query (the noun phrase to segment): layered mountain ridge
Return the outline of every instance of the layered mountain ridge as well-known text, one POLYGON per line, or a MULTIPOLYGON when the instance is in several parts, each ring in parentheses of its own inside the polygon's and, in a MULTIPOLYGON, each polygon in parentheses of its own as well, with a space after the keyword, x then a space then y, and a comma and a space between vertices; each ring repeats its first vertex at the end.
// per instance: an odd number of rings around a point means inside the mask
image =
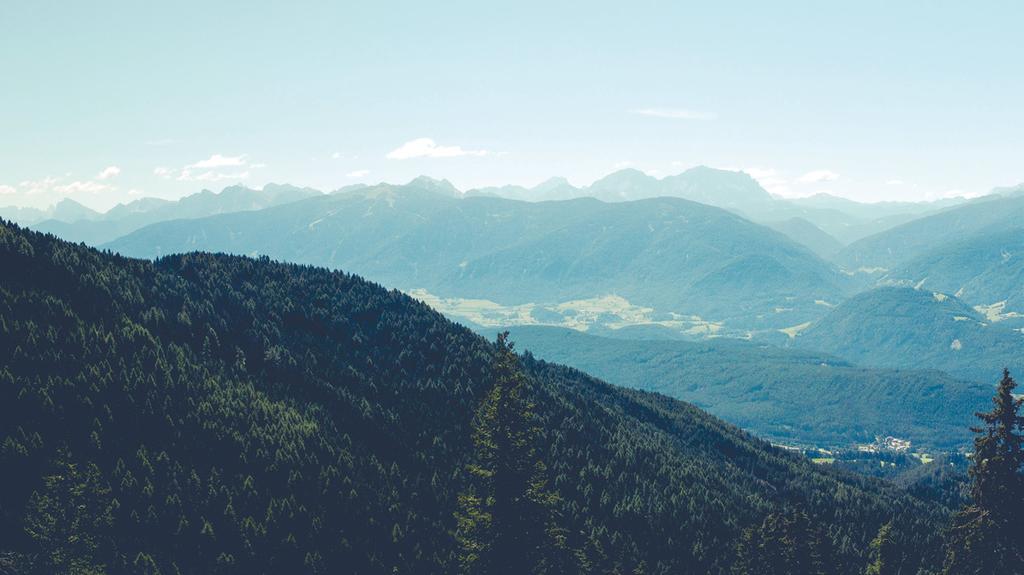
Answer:
MULTIPOLYGON (((42 561, 59 571, 69 562, 95 571, 294 572, 311 570, 449 572, 455 567, 454 513, 471 451, 470 418, 488 386, 492 345, 407 296, 342 272, 260 259, 197 253, 143 261, 104 253, 0 222, 0 267, 22 272, 0 276, 0 463, 5 471, 5 489, 0 492, 0 550, 8 563, 42 561), (51 521, 55 513, 68 513, 69 521, 51 521)), ((835 473, 766 444, 686 404, 662 396, 615 388, 577 371, 523 357, 539 417, 538 451, 546 462, 569 545, 586 557, 589 573, 635 570, 727 573, 741 532, 773 511, 798 506, 827 534, 839 573, 859 573, 870 540, 885 521, 896 520, 911 564, 935 561, 938 529, 946 512, 881 482, 835 473)))

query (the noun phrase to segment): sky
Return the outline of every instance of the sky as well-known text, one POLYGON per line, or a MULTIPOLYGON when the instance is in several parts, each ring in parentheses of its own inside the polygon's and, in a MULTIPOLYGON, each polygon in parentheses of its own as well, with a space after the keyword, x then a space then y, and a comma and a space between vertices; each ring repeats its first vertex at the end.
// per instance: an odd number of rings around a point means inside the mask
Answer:
POLYGON ((67 196, 98 210, 147 195, 174 199, 206 188, 283 182, 329 190, 353 183, 405 182, 421 174, 448 179, 461 189, 502 184, 532 185, 556 175, 582 186, 625 166, 661 177, 699 165, 746 170, 774 194, 792 197, 824 192, 860 200, 927 200, 956 195, 977 195, 1024 180, 1024 42, 1020 38, 1024 2, 798 2, 552 2, 422 1, 70 2, 0 0, 0 204, 45 207, 67 196))

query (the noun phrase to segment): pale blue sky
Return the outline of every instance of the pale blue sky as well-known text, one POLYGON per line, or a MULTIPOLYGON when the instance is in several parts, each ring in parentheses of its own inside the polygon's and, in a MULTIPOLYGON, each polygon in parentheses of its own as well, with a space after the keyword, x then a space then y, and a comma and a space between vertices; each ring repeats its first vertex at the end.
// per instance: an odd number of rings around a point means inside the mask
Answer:
POLYGON ((448 178, 461 188, 504 183, 533 184, 556 174, 583 185, 626 164, 662 176, 699 164, 750 170, 772 191, 792 196, 825 191, 857 199, 934 198, 956 191, 973 194, 1024 181, 1024 4, 1017 2, 440 2, 165 2, 60 2, 3 0, 0 11, 0 204, 44 205, 66 195, 98 209, 142 195, 172 197, 238 182, 257 187, 271 180, 331 189, 355 182, 406 181, 421 173, 448 178))

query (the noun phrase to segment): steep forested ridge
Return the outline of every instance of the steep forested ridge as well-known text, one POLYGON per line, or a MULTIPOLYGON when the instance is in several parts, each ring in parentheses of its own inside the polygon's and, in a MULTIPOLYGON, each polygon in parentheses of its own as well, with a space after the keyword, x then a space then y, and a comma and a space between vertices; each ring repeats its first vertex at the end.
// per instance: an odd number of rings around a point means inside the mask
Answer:
MULTIPOLYGON (((837 355, 861 365, 918 369, 939 369, 956 377, 978 382, 987 382, 983 397, 991 393, 991 383, 1002 366, 1018 372, 1024 365, 1024 335, 1004 323, 992 321, 955 296, 909 287, 880 287, 859 294, 842 303, 798 335, 792 342, 795 346, 818 350, 837 355)), ((968 408, 963 415, 976 411, 968 408)))
POLYGON ((689 402, 761 436, 788 443, 835 447, 851 447, 853 443, 871 443, 877 437, 891 435, 912 441, 914 448, 955 449, 967 445, 973 413, 988 404, 993 386, 956 379, 936 370, 872 369, 852 365, 838 357, 822 353, 779 348, 722 338, 698 342, 674 341, 634 341, 598 337, 573 330, 544 326, 523 326, 510 329, 519 346, 546 360, 571 365, 617 385, 662 393, 689 402))
MULTIPOLYGON (((455 498, 465 484, 472 414, 488 389, 493 345, 410 298, 345 273, 224 255, 188 254, 146 262, 103 253, 0 222, 0 466, 5 472, 0 498, 0 561, 6 570, 20 572, 207 573, 447 573, 455 570, 455 498)), ((879 482, 824 471, 681 402, 654 394, 615 388, 574 370, 525 357, 523 361, 541 429, 537 453, 545 460, 569 545, 585 554, 593 572, 712 573, 729 570, 742 530, 785 508, 803 509, 834 546, 836 573, 859 572, 878 527, 893 518, 914 560, 935 556, 937 531, 947 513, 879 482)))

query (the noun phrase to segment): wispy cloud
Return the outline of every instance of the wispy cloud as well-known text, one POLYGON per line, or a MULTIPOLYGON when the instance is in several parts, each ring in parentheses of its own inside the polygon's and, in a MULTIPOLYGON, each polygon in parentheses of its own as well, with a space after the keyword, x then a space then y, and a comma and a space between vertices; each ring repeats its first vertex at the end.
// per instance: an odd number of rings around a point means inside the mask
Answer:
POLYGON ((153 172, 155 176, 167 179, 173 178, 179 181, 215 182, 225 180, 242 180, 250 177, 250 169, 264 168, 267 164, 257 163, 249 163, 246 153, 236 156, 227 156, 220 154, 213 154, 209 158, 189 164, 177 170, 162 166, 154 168, 153 172), (239 170, 228 172, 219 171, 220 168, 239 168, 239 170))
POLYGON ((115 177, 121 173, 121 169, 117 166, 108 166, 99 173, 96 178, 100 180, 104 180, 115 177))
POLYGON ((772 194, 779 195, 783 195, 789 191, 789 181, 777 170, 773 168, 749 167, 741 170, 749 175, 753 178, 767 191, 772 194))
POLYGON ((635 162, 628 160, 624 160, 616 162, 612 166, 614 170, 620 170, 628 168, 633 166, 635 162))
POLYGON ((438 145, 432 138, 419 138, 407 142, 387 154, 385 158, 401 160, 416 158, 447 158, 467 156, 485 156, 490 153, 486 150, 467 150, 457 145, 438 145))
POLYGON ((980 197, 985 194, 982 193, 967 191, 960 189, 952 189, 938 193, 929 193, 925 195, 929 200, 942 199, 951 199, 955 198, 972 199, 980 197))
POLYGON ((628 111, 630 114, 651 117, 681 120, 713 120, 717 118, 717 114, 710 112, 699 111, 687 109, 671 108, 643 108, 628 111))
POLYGON ((109 181, 117 174, 115 166, 111 166, 97 173, 96 177, 89 179, 78 179, 72 180, 70 172, 60 176, 49 175, 39 179, 31 180, 24 180, 14 185, 0 185, 0 195, 14 195, 20 204, 42 207, 71 196, 91 196, 88 201, 92 202, 110 200, 110 194, 118 191, 117 187, 109 181))
POLYGON ((40 194, 48 192, 52 190, 53 186, 59 182, 60 178, 53 176, 47 176, 38 180, 28 180, 20 182, 18 188, 24 193, 30 195, 40 194))
POLYGON ((186 167, 186 168, 203 169, 226 167, 236 167, 246 165, 246 154, 235 156, 226 156, 219 154, 213 154, 209 159, 199 161, 186 167))
POLYGON ((904 181, 899 179, 893 179, 886 181, 885 184, 891 186, 899 186, 904 184, 904 181))
POLYGON ((345 177, 352 178, 361 178, 365 177, 369 175, 370 171, 365 169, 360 169, 347 173, 345 177))
POLYGON ((63 177, 47 176, 38 180, 28 180, 20 182, 18 186, 18 191, 27 195, 48 194, 56 193, 62 195, 69 195, 82 192, 93 193, 114 189, 114 187, 91 180, 79 181, 75 181, 68 183, 61 183, 64 179, 63 177))
POLYGON ((829 170, 821 169, 823 170, 815 170, 804 174, 797 179, 797 183, 816 183, 832 181, 838 180, 840 176, 839 174, 829 170))
POLYGON ((56 192, 66 195, 82 193, 96 193, 111 190, 112 186, 93 181, 76 181, 69 183, 53 187, 56 192))
POLYGON ((242 180, 250 177, 249 171, 226 173, 214 171, 208 171, 196 174, 193 173, 189 170, 183 170, 177 179, 181 181, 216 182, 224 180, 242 180))

